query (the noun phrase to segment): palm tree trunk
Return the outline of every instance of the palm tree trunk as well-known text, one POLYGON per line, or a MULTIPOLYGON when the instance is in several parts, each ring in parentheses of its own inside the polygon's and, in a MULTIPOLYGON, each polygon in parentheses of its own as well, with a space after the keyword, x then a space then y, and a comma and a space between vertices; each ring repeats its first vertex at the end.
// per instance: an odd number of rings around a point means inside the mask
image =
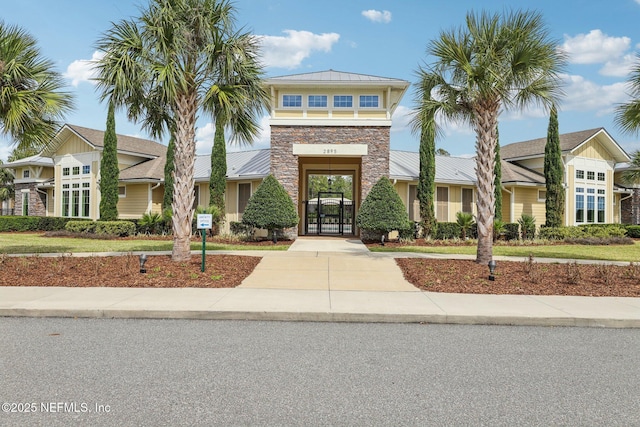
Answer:
POLYGON ((485 264, 492 260, 493 240, 493 224, 495 212, 494 173, 495 153, 497 118, 499 105, 498 101, 485 101, 479 103, 474 109, 474 125, 476 133, 476 170, 478 194, 477 199, 477 220, 478 242, 476 263, 485 264))
POLYGON ((191 254, 190 247, 190 241, 193 217, 194 191, 195 127, 197 105, 195 91, 187 94, 179 95, 177 101, 175 154, 174 159, 175 168, 174 197, 172 205, 173 213, 172 219, 174 240, 172 254, 172 260, 178 262, 188 260, 191 254))

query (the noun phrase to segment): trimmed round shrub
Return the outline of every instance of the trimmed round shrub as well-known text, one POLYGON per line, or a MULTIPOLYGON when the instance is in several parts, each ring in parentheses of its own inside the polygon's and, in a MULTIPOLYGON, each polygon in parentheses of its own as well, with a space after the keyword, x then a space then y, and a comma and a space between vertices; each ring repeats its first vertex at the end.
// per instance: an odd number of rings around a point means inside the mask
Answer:
POLYGON ((250 198, 242 217, 242 223, 252 227, 269 230, 275 242, 277 234, 273 231, 297 226, 299 219, 296 208, 291 198, 284 188, 274 176, 268 175, 250 198))
POLYGON ((127 236, 134 235, 136 231, 136 226, 133 222, 129 221, 96 221, 95 232, 97 234, 102 234, 113 235, 123 237, 127 236))
POLYGON ((382 177, 372 188, 362 204, 356 218, 356 225, 363 230, 380 234, 386 234, 395 230, 402 232, 411 228, 411 224, 405 206, 388 178, 382 177))
POLYGON ((93 221, 78 221, 74 220, 72 221, 68 221, 65 226, 65 230, 70 232, 77 233, 93 233, 96 227, 96 223, 93 221))

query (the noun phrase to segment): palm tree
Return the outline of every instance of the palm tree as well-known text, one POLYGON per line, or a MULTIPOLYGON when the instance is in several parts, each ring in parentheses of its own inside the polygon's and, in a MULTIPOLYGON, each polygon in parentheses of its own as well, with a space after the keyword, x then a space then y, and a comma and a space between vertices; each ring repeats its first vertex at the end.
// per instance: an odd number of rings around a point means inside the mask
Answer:
POLYGON ((160 137, 169 129, 175 129, 175 171, 172 225, 174 238, 172 258, 175 262, 190 258, 190 239, 194 197, 195 129, 198 110, 213 118, 221 114, 225 117, 232 117, 240 111, 250 111, 237 128, 247 131, 237 133, 242 137, 250 138, 258 127, 249 127, 257 120, 251 107, 254 101, 252 92, 246 88, 248 80, 253 87, 259 86, 262 73, 257 56, 259 41, 248 33, 239 33, 234 30, 235 10, 228 0, 151 0, 138 19, 118 22, 98 41, 98 49, 106 54, 97 62, 98 84, 102 100, 111 100, 116 106, 126 108, 130 120, 138 121, 155 137, 160 137), (253 75, 245 75, 248 64, 252 64, 253 75))
POLYGON ((548 32, 539 13, 530 11, 516 11, 501 15, 484 12, 479 14, 467 13, 466 25, 454 30, 441 32, 438 38, 428 45, 427 53, 435 58, 433 63, 418 70, 419 79, 416 92, 417 112, 414 118, 414 129, 423 129, 425 122, 433 122, 438 118, 470 124, 476 134, 476 167, 478 194, 477 205, 478 242, 476 263, 486 263, 492 259, 494 204, 494 166, 497 122, 501 109, 523 109, 534 101, 548 108, 561 95, 559 75, 566 62, 566 55, 557 49, 557 43, 549 39, 548 32))
POLYGON ((14 198, 15 191, 13 183, 14 177, 12 173, 7 169, 2 167, 3 162, 0 158, 0 202, 14 198))
POLYGON ((627 86, 629 90, 630 101, 620 105, 616 108, 614 122, 625 132, 631 134, 637 134, 640 129, 640 54, 631 70, 630 74, 627 80, 627 86))
POLYGON ((7 25, 0 20, 0 134, 9 136, 22 148, 34 148, 38 151, 48 143, 60 126, 59 120, 73 107, 72 94, 60 90, 64 87, 64 81, 60 74, 54 71, 52 62, 43 58, 34 38, 19 27, 7 25))

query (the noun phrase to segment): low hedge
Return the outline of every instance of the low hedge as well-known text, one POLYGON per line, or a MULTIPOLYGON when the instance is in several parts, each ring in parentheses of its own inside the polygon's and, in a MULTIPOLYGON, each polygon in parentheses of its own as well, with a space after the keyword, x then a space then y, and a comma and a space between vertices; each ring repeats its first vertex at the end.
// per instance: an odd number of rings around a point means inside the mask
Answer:
POLYGON ((541 227, 539 233, 539 237, 546 240, 573 241, 580 239, 602 239, 621 238, 626 236, 629 228, 619 224, 590 224, 588 225, 552 227, 541 227))
POLYGON ((625 227, 627 232, 627 236, 631 238, 640 238, 640 225, 626 225, 625 227))
POLYGON ((0 216, 0 232, 14 232, 35 231, 54 231, 65 230, 66 224, 70 221, 91 221, 87 219, 85 220, 76 218, 56 217, 21 216, 0 216))

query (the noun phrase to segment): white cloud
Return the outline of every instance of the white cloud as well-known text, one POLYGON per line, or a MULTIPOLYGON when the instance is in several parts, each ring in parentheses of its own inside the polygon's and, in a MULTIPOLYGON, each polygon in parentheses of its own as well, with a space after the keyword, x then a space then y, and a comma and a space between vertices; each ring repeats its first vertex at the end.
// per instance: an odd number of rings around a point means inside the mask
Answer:
POLYGON ((90 60, 81 59, 73 61, 67 68, 67 70, 64 74, 64 76, 72 81, 72 85, 76 87, 82 82, 88 82, 92 84, 96 84, 92 79, 96 77, 96 71, 94 68, 95 62, 102 58, 105 54, 103 52, 95 51, 90 60))
POLYGON ((340 35, 336 33, 329 33, 317 34, 307 31, 285 30, 286 36, 259 36, 261 41, 264 65, 268 67, 274 67, 294 69, 300 66, 303 60, 307 58, 315 51, 330 52, 334 44, 338 42, 340 35))
POLYGON ((595 29, 586 34, 579 34, 573 37, 565 35, 562 49, 569 54, 569 61, 573 63, 582 64, 605 63, 609 61, 614 61, 623 56, 625 52, 629 49, 631 42, 630 37, 612 37, 605 34, 600 29, 595 29))
POLYGON ((403 105, 399 105, 396 109, 392 117, 392 121, 391 132, 396 132, 411 131, 411 121, 414 114, 414 110, 403 105))
POLYGON ((597 115, 603 115, 611 113, 615 105, 625 101, 627 97, 626 83, 622 82, 618 82, 610 85, 599 85, 578 75, 562 75, 565 85, 565 90, 566 96, 561 104, 561 108, 566 111, 595 111, 597 115))
POLYGON ((611 61, 607 61, 604 66, 600 71, 600 74, 607 76, 620 77, 627 77, 631 71, 632 68, 635 62, 636 58, 633 54, 628 54, 620 58, 611 61))
POLYGON ((364 17, 373 22, 388 23, 391 21, 392 16, 391 12, 386 10, 382 11, 371 9, 372 10, 367 10, 360 12, 364 17))

